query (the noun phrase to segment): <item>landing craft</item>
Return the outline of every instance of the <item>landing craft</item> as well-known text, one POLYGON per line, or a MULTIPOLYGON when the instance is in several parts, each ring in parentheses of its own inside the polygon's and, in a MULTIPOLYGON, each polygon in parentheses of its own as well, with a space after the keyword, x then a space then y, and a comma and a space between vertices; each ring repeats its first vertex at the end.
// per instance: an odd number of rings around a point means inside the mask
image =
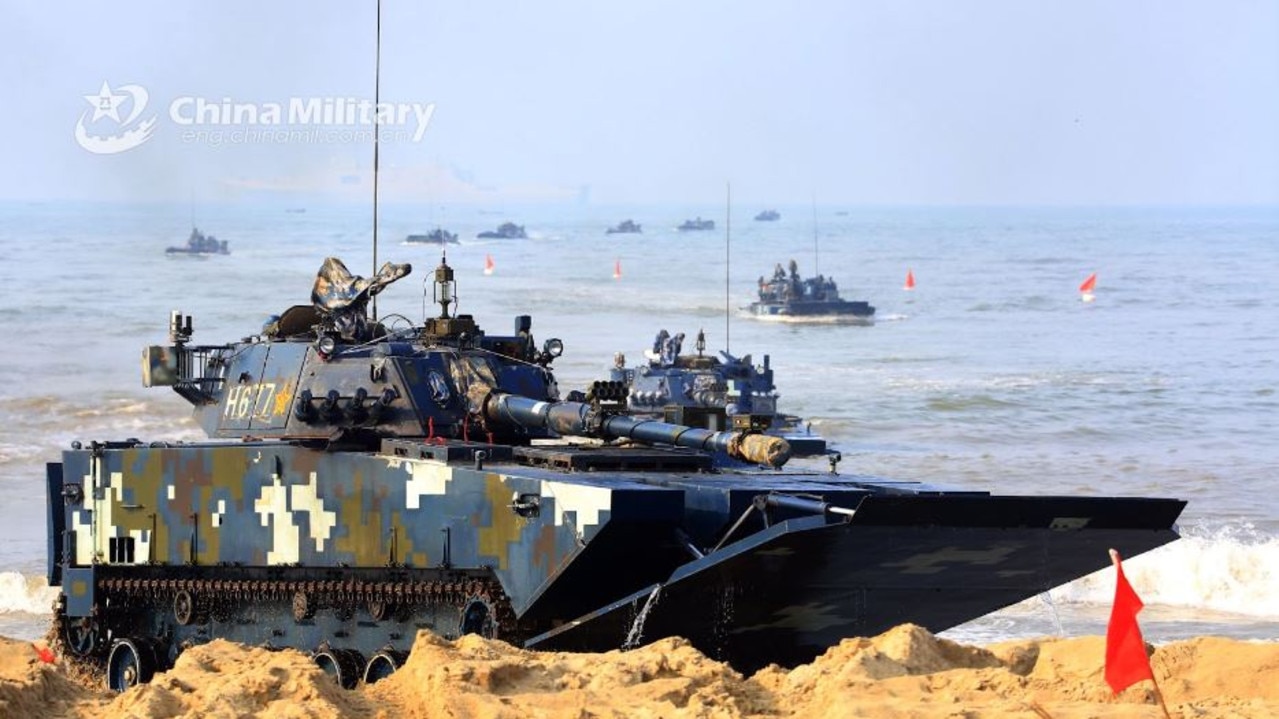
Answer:
POLYGON ((380 680, 402 665, 418 631, 454 638, 473 632, 531 649, 603 651, 677 635, 741 671, 807 662, 847 637, 870 636, 907 621, 939 632, 1104 568, 1108 546, 1132 557, 1177 539, 1173 524, 1186 503, 1175 498, 1006 496, 838 472, 837 455, 825 467, 787 468, 788 443, 747 426, 715 431, 627 416, 621 383, 596 382, 579 402, 561 401, 551 365, 565 348, 558 338, 535 344, 529 315, 517 316, 510 335, 490 335, 459 307, 453 270, 441 261, 429 290, 441 312, 418 323, 382 324, 365 312, 370 299, 411 270, 388 262, 371 280, 351 275, 340 261, 329 257, 314 280, 310 304, 294 305, 241 341, 194 345, 192 318, 175 311, 169 322, 169 342, 143 351, 143 384, 170 387, 188 402, 208 441, 78 440, 47 466, 49 584, 60 589, 54 616, 55 649, 118 691, 149 680, 189 647, 217 639, 307 652, 344 687, 380 680))

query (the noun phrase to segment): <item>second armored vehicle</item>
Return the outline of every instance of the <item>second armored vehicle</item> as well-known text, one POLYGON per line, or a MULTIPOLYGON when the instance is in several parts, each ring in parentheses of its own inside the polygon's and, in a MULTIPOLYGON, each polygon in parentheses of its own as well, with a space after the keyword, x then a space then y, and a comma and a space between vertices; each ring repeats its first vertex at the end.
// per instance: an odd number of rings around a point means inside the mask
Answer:
POLYGON ((820 274, 815 277, 803 278, 799 276, 796 262, 792 259, 789 264, 789 274, 778 264, 771 279, 759 278, 757 300, 751 303, 747 309, 752 316, 760 319, 786 321, 824 321, 867 325, 874 324, 875 308, 866 301, 853 301, 842 299, 835 281, 820 274))
POLYGON ((617 225, 606 230, 606 234, 635 234, 642 233, 642 229, 641 225, 628 218, 617 225))
POLYGON ((515 224, 510 222, 500 224, 496 230, 488 231, 483 231, 477 234, 477 238, 488 239, 526 239, 527 235, 524 226, 515 224))
POLYGON ((211 235, 206 235, 197 228, 193 228, 185 246, 171 246, 166 249, 166 253, 172 255, 211 255, 215 254, 226 255, 230 254, 227 241, 217 239, 211 235))
POLYGON ((676 228, 681 231, 706 231, 715 229, 715 221, 708 219, 703 219, 698 217, 695 219, 687 220, 676 228))
POLYGON ((458 237, 456 233, 452 233, 442 228, 438 228, 426 234, 411 234, 405 237, 405 244, 432 244, 437 245, 458 244, 458 237))
POLYGON ((685 334, 672 335, 662 329, 655 338, 652 349, 644 352, 646 362, 634 367, 627 366, 623 352, 616 353, 610 379, 626 385, 628 409, 632 415, 660 418, 667 422, 715 429, 742 428, 782 437, 787 440, 794 456, 819 455, 827 452, 827 443, 797 416, 779 412, 777 408, 778 395, 769 356, 765 355, 761 366, 754 366, 750 355, 739 358, 722 351, 722 359, 705 354, 705 334, 699 330, 696 340, 696 355, 681 354, 685 334))

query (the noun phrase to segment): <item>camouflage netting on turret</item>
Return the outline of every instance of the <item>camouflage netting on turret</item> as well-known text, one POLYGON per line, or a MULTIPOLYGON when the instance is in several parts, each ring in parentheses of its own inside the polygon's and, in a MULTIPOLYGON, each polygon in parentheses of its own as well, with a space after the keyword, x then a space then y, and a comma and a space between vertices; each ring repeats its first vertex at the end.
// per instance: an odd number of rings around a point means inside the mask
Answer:
POLYGON ((311 297, 312 303, 330 324, 332 329, 348 340, 366 340, 367 326, 366 306, 369 299, 383 290, 386 286, 410 273, 411 265, 407 263, 401 264, 385 263, 374 278, 369 279, 352 274, 340 259, 330 257, 325 260, 317 274, 311 297))

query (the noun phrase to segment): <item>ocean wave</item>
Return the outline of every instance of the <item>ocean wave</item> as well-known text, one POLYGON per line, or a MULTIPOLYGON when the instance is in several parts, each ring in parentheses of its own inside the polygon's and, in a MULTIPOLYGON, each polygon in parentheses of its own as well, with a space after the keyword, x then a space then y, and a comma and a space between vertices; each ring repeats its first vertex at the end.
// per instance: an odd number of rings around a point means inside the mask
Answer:
POLYGON ((175 416, 172 402, 167 400, 144 401, 133 398, 100 398, 91 407, 89 402, 75 402, 52 396, 38 396, 19 399, 0 400, 0 422, 10 428, 0 445, 0 466, 29 464, 48 457, 54 449, 67 447, 74 441, 97 439, 118 440, 128 437, 143 437, 149 440, 193 440, 203 438, 204 434, 192 418, 184 413, 175 416))
POLYGON ((1077 259, 1073 257, 1061 257, 1050 256, 1046 257, 1032 257, 1010 258, 1009 263, 1014 265, 1039 266, 1046 266, 1073 265, 1078 263, 1077 259))
POLYGON ((0 397, 0 414, 8 415, 9 414, 39 416, 43 413, 60 411, 66 404, 63 398, 48 394, 43 395, 26 395, 11 397, 0 397))
MULTIPOLYGON (((1250 523, 1209 528, 1204 526, 1184 528, 1181 539, 1158 549, 1124 561, 1125 574, 1145 604, 1204 609, 1242 616, 1279 619, 1279 538, 1259 531, 1250 523)), ((1054 601, 1108 604, 1114 599, 1114 571, 1108 568, 1051 591, 1054 601)))
MULTIPOLYGON (((962 358, 956 355, 929 354, 903 355, 885 354, 874 359, 875 363, 879 365, 896 365, 900 364, 921 365, 930 365, 957 361, 962 358)), ((830 368, 837 371, 848 368, 830 368)), ((826 368, 817 368, 822 371, 826 371, 826 368)))
POLYGON ((960 412, 974 410, 997 408, 1011 408, 1020 406, 1019 403, 983 394, 977 394, 964 397, 955 396, 935 398, 927 400, 927 409, 936 412, 960 412))
POLYGON ((1000 302, 980 301, 967 307, 965 311, 971 313, 999 313, 999 314, 1055 311, 1065 306, 1060 299, 1041 295, 1029 295, 1018 299, 1012 299, 1000 302))
POLYGON ((131 398, 127 399, 106 399, 101 405, 92 407, 82 407, 73 411, 72 415, 79 418, 86 418, 106 416, 117 417, 121 415, 137 415, 144 414, 152 410, 153 404, 146 401, 131 398))
POLYGON ((33 462, 48 455, 48 448, 34 443, 25 444, 4 442, 0 444, 0 465, 15 463, 33 462))
POLYGON ((22 612, 32 614, 51 614, 53 603, 57 596, 58 590, 49 586, 44 576, 31 576, 16 572, 0 572, 0 613, 22 612))

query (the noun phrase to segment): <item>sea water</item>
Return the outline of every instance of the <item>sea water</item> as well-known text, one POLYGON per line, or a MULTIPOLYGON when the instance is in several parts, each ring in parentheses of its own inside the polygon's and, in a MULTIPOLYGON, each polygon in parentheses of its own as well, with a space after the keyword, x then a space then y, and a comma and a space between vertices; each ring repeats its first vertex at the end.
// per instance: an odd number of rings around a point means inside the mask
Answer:
MULTIPOLYGON (((554 366, 563 392, 604 377, 619 351, 634 365, 660 329, 684 333, 686 353, 704 330, 708 352, 771 358, 783 411, 802 415, 843 454, 839 470, 1007 494, 1160 496, 1187 499, 1179 541, 1124 563, 1146 605, 1142 628, 1155 641, 1208 633, 1272 640, 1279 634, 1279 208, 896 208, 782 207, 778 222, 753 222, 757 207, 733 207, 729 233, 723 207, 435 207, 383 206, 376 261, 412 262, 415 271, 378 297, 378 313, 388 321, 420 322, 430 300, 429 271, 440 261, 439 247, 402 244, 403 237, 444 225, 463 239, 447 253, 456 272, 460 308, 492 333, 510 333, 514 315, 531 314, 536 340, 561 337, 567 350, 554 366), (865 299, 878 308, 872 327, 762 323, 739 312, 753 297, 758 279, 794 258, 801 274, 833 277, 845 299, 865 299), (509 220, 528 226, 528 240, 477 240, 475 234, 509 220), (720 223, 713 232, 677 232, 674 226, 698 214, 720 223), (605 234, 605 228, 630 217, 644 226, 643 235, 605 234), (1093 271, 1099 278, 1094 301, 1082 302, 1077 286, 1093 271), (918 286, 903 290, 908 269, 918 286)), ((268 316, 309 301, 310 285, 325 256, 339 256, 358 275, 373 272, 372 213, 368 207, 251 203, 194 207, 199 228, 229 242, 231 255, 202 258, 166 255, 165 246, 183 244, 191 229, 192 207, 178 205, 0 204, 0 252, 5 270, 0 321, 0 634, 31 638, 45 633, 54 592, 46 586, 45 466, 74 440, 201 438, 186 403, 169 390, 141 388, 139 352, 146 344, 165 344, 170 310, 194 315, 195 342, 215 344, 255 334, 268 316)), ((1101 631, 1114 587, 1109 569, 945 633, 964 642, 1101 631)))

